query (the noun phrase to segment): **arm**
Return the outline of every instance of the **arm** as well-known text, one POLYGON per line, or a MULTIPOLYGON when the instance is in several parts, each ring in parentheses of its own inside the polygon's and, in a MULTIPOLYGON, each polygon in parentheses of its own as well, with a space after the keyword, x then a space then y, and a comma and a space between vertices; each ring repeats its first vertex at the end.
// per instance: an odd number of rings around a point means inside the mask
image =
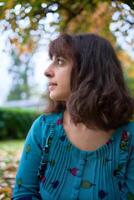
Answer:
POLYGON ((40 164, 42 153, 42 140, 43 138, 42 133, 43 135, 42 126, 42 117, 39 117, 33 124, 26 138, 23 151, 19 165, 17 172, 13 194, 13 199, 15 200, 19 200, 19 199, 23 200, 24 199, 35 200, 40 199, 39 190, 39 183, 37 175, 39 166, 40 164))

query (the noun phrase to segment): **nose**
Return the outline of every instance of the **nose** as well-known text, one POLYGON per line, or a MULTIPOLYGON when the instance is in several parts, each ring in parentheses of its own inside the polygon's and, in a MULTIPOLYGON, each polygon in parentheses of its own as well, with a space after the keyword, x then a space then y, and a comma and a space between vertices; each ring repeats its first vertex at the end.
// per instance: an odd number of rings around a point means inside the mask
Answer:
POLYGON ((51 66, 52 65, 48 66, 46 70, 44 71, 44 75, 49 78, 53 77, 54 76, 54 72, 51 67, 51 66))

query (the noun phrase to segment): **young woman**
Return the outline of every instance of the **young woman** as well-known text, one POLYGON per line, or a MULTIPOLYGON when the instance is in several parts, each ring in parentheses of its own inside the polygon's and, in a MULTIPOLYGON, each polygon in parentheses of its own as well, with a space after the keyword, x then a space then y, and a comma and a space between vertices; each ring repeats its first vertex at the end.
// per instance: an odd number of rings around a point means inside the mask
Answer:
POLYGON ((40 116, 33 124, 28 134, 19 166, 16 177, 16 182, 13 194, 13 200, 35 200, 39 199, 46 200, 98 200, 102 199, 107 200, 119 200, 134 199, 134 123, 130 121, 134 111, 134 100, 131 96, 125 84, 122 68, 113 48, 107 40, 95 34, 88 34, 74 35, 62 34, 57 38, 51 42, 49 48, 49 54, 52 61, 45 72, 49 82, 48 86, 49 92, 49 96, 52 102, 50 113, 40 116))

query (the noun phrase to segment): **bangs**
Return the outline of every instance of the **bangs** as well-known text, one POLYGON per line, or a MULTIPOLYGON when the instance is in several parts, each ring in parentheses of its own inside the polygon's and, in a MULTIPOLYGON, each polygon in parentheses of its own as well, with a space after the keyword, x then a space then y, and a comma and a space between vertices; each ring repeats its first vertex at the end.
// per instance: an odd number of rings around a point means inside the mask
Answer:
POLYGON ((59 37, 54 40, 50 42, 49 47, 49 56, 51 60, 53 56, 67 58, 67 59, 70 58, 74 57, 73 54, 74 54, 73 50, 73 46, 72 39, 69 35, 65 34, 61 34, 59 37))

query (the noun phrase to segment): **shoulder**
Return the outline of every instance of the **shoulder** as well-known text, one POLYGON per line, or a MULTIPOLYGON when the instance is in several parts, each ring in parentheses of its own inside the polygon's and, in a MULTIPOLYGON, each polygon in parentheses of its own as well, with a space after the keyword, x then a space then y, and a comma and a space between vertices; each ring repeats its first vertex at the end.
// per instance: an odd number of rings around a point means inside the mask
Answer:
POLYGON ((39 122, 43 122, 45 124, 50 124, 48 125, 52 124, 56 124, 60 122, 61 120, 62 122, 62 118, 63 114, 62 112, 55 112, 57 113, 53 113, 45 114, 41 115, 39 120, 41 121, 39 122))
POLYGON ((134 138, 134 121, 129 121, 131 122, 128 122, 125 126, 128 132, 130 132, 130 133, 134 138))
POLYGON ((50 127, 52 125, 57 125, 61 123, 62 119, 62 112, 57 112, 59 113, 55 113, 43 114, 36 118, 31 127, 31 130, 34 130, 35 133, 40 132, 40 133, 45 131, 46 132, 49 126, 50 127))
POLYGON ((54 123, 56 125, 61 120, 62 114, 63 113, 52 113, 48 114, 43 114, 37 117, 32 124, 32 125, 28 133, 27 137, 28 141, 29 139, 33 141, 36 141, 38 143, 43 143, 43 141, 45 141, 50 134, 51 130, 51 124, 53 127, 54 123))
POLYGON ((128 122, 125 126, 125 129, 129 135, 131 141, 131 145, 132 143, 134 146, 134 121, 132 121, 128 122))
POLYGON ((57 112, 59 113, 53 113, 45 114, 45 113, 36 118, 32 125, 32 126, 37 127, 47 124, 52 124, 50 123, 54 124, 58 123, 59 120, 62 120, 62 112, 57 112))

